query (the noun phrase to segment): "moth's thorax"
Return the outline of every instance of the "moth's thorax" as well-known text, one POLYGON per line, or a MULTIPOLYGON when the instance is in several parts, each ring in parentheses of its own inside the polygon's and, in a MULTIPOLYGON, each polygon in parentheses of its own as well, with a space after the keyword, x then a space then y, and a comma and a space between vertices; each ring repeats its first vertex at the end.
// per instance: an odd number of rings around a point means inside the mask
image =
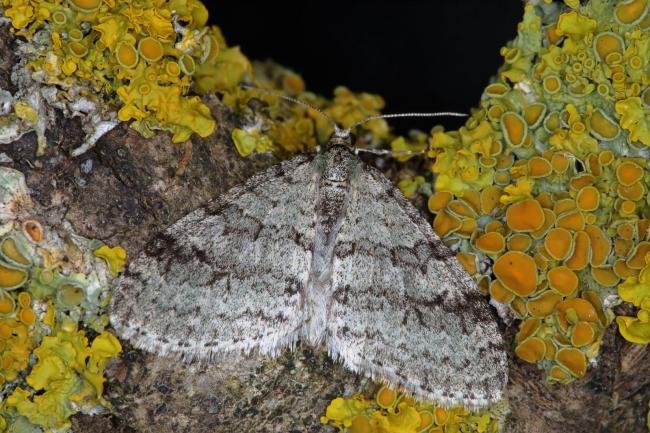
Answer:
POLYGON ((351 149, 348 145, 338 144, 333 145, 329 145, 324 155, 325 159, 324 169, 321 181, 321 183, 347 183, 350 177, 351 171, 355 164, 358 158, 353 153, 351 149))

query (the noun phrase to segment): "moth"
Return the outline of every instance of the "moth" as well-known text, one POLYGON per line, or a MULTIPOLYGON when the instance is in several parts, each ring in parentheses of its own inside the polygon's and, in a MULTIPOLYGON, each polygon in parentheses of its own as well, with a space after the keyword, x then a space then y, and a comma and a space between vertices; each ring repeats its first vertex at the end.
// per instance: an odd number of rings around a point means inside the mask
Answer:
MULTIPOLYGON (((294 348, 300 339, 314 345, 324 345, 331 357, 343 363, 347 368, 405 391, 422 400, 432 400, 447 406, 458 404, 478 409, 500 399, 507 379, 507 362, 502 337, 490 309, 471 278, 417 210, 381 172, 360 160, 351 140, 351 128, 342 129, 335 125, 335 131, 326 146, 316 154, 300 155, 265 170, 190 213, 157 235, 129 265, 119 280, 112 301, 111 322, 119 334, 139 348, 162 355, 175 355, 187 360, 209 360, 227 354, 243 356, 252 352, 274 357, 286 348, 294 348)), ((410 114, 371 117, 396 117, 410 114)))

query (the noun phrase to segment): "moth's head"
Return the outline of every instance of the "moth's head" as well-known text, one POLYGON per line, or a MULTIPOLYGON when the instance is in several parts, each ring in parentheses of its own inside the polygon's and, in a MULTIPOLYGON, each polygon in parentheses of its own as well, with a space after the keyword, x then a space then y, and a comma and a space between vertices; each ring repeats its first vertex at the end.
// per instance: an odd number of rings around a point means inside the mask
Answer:
POLYGON ((348 129, 343 129, 335 125, 335 128, 328 142, 327 147, 338 146, 343 146, 349 148, 347 149, 352 149, 352 145, 353 143, 351 131, 348 129))

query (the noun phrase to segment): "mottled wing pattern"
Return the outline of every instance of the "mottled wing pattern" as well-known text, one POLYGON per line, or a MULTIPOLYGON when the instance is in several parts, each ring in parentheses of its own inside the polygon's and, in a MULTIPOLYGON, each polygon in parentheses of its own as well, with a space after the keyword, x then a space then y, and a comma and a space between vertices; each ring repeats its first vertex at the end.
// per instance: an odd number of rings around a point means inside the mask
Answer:
POLYGON ((299 156, 275 166, 251 178, 241 186, 235 187, 211 203, 190 213, 158 235, 130 265, 119 281, 114 292, 111 321, 119 333, 140 348, 161 354, 172 353, 188 359, 210 359, 214 354, 259 351, 263 354, 274 355, 284 347, 294 345, 304 320, 301 295, 309 273, 314 233, 314 204, 316 200, 316 163, 313 156, 299 156))
POLYGON ((486 302, 477 290, 473 281, 417 211, 379 171, 361 164, 352 179, 351 195, 346 218, 339 233, 334 253, 333 272, 333 295, 327 338, 328 351, 351 369, 402 388, 421 399, 433 400, 450 405, 461 402, 470 407, 484 406, 500 398, 506 379, 506 357, 501 336, 486 302))

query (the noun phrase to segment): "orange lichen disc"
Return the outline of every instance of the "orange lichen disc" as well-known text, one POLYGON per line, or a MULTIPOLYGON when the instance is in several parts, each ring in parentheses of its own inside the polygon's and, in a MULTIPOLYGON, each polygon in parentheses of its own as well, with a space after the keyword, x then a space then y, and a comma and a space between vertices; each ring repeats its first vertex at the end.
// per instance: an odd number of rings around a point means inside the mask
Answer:
POLYGON ((27 236, 30 239, 35 242, 40 242, 43 238, 43 229, 41 225, 38 221, 32 220, 27 220, 22 224, 23 231, 27 236))
POLYGON ((0 245, 0 250, 4 256, 15 263, 20 265, 27 266, 31 264, 31 260, 23 255, 19 249, 15 239, 10 237, 4 239, 0 245))
POLYGON ((624 42, 620 36, 612 32, 602 32, 594 37, 593 45, 593 49, 596 55, 602 60, 606 61, 609 56, 614 53, 618 54, 622 54, 625 50, 624 42))
POLYGON ((526 302, 527 310, 532 317, 545 317, 551 314, 554 310, 556 305, 561 301, 562 297, 558 294, 548 290, 536 297, 530 299, 526 302))
POLYGON ((563 228, 555 228, 550 230, 549 231, 544 240, 544 246, 546 250, 554 260, 563 260, 572 253, 574 246, 574 241, 570 231, 563 228))
POLYGON ((515 352, 518 357, 523 360, 530 363, 535 363, 543 359, 546 351, 546 346, 544 342, 541 338, 535 337, 530 337, 522 342, 515 348, 515 352))
POLYGON ((590 264, 595 267, 599 267, 604 265, 611 252, 612 246, 610 240, 598 226, 590 225, 586 225, 585 230, 590 240, 591 253, 590 264))
POLYGON ((645 258, 647 253, 650 252, 650 242, 644 241, 638 244, 632 252, 630 256, 626 262, 627 266, 632 269, 641 269, 646 266, 645 258))
POLYGON ((127 42, 121 42, 117 47, 115 55, 117 60, 119 64, 126 68, 132 68, 136 66, 138 62, 139 57, 137 51, 133 45, 127 42))
POLYGON ((558 382, 563 383, 567 383, 572 382, 573 378, 570 373, 563 368, 559 366, 552 366, 549 371, 549 380, 558 382))
POLYGON ((488 232, 478 237, 475 242, 475 247, 481 251, 487 254, 497 254, 503 251, 505 247, 505 242, 504 238, 500 233, 496 232, 488 232))
POLYGON ((642 199, 645 195, 646 191, 645 187, 642 182, 638 181, 626 186, 621 184, 618 185, 616 191, 619 197, 625 200, 637 201, 642 199))
POLYGON ((600 202, 600 193, 595 187, 591 186, 585 186, 577 192, 576 201, 576 205, 579 210, 588 212, 596 210, 599 206, 600 202))
POLYGON ((591 274, 595 281, 599 284, 605 287, 615 287, 619 283, 620 279, 613 270, 612 267, 607 267, 601 268, 591 267, 591 274))
POLYGON ((551 163, 546 159, 542 157, 537 156, 535 157, 531 157, 528 161, 528 173, 530 177, 534 178, 545 177, 551 174, 553 169, 551 163))
POLYGON ((8 266, 0 262, 0 288, 9 289, 15 288, 19 286, 26 281, 28 276, 26 271, 20 269, 16 269, 8 266))
POLYGON ((626 161, 618 165, 616 169, 616 176, 621 185, 628 186, 640 180, 643 177, 644 171, 639 165, 635 163, 630 161, 626 161))
POLYGON ((565 266, 560 266, 551 269, 548 271, 547 276, 550 288, 565 296, 571 295, 578 288, 579 282, 578 276, 571 270, 565 266))
POLYGON ((529 105, 523 110, 523 116, 527 124, 532 128, 536 128, 543 119, 546 113, 547 106, 541 102, 537 102, 529 105))
POLYGON ((591 134, 597 138, 606 141, 615 139, 620 134, 620 128, 617 123, 604 114, 600 109, 596 109, 588 120, 591 134))
POLYGON ((524 119, 518 114, 514 112, 505 112, 501 118, 501 125, 505 140, 514 147, 518 147, 523 145, 528 132, 528 126, 524 119))
POLYGON ((486 215, 490 215, 500 204, 499 200, 502 193, 502 189, 494 185, 492 185, 481 190, 480 197, 480 208, 481 214, 486 215))
POLYGON ((162 44, 156 39, 152 37, 145 37, 140 40, 138 44, 138 50, 141 56, 146 60, 151 62, 155 62, 159 60, 163 57, 164 52, 162 44))
POLYGON ((643 20, 648 15, 650 7, 650 2, 647 0, 622 0, 615 6, 614 13, 615 19, 620 23, 624 25, 633 25, 643 20))
POLYGON ((591 256, 590 239, 587 233, 583 231, 579 231, 575 233, 574 240, 574 248, 573 253, 570 258, 563 263, 569 268, 573 270, 581 270, 585 268, 589 262, 591 256))
POLYGON ((12 297, 9 295, 5 293, 0 293, 0 314, 2 315, 6 315, 14 312, 15 307, 15 304, 12 297))
POLYGON ((530 232, 537 230, 543 226, 545 220, 545 216, 542 208, 538 201, 534 199, 526 199, 514 203, 509 206, 506 211, 506 223, 513 231, 530 232))
POLYGON ((569 166, 570 162, 569 158, 565 154, 560 152, 553 153, 551 160, 551 164, 555 172, 560 174, 566 172, 569 166))
POLYGON ((456 258, 467 272, 470 275, 475 275, 478 271, 476 259, 477 259, 475 254, 465 252, 461 252, 457 253, 456 258))
POLYGON ((553 211, 556 215, 560 215, 577 209, 576 203, 574 199, 568 198, 561 199, 555 199, 553 206, 553 211))
POLYGON ((507 246, 508 250, 515 251, 522 251, 522 252, 526 251, 531 247, 532 243, 532 239, 529 235, 525 234, 517 233, 519 234, 514 234, 508 237, 507 242, 507 246))
POLYGON ((527 296, 534 292, 537 285, 537 268, 535 262, 529 255, 516 251, 511 251, 505 253, 496 260, 493 267, 493 271, 495 275, 505 287, 520 296, 527 296))
POLYGON ((478 216, 477 213, 463 200, 458 199, 450 201, 447 206, 446 210, 455 216, 458 217, 474 218, 478 216))
POLYGON ((583 352, 578 349, 572 348, 563 348, 558 351, 556 355, 556 361, 561 365, 567 368, 571 373, 577 377, 583 376, 586 372, 587 363, 586 362, 586 358, 583 352))
POLYGON ((434 219, 433 224, 434 231, 442 238, 451 233, 456 231, 461 228, 462 224, 460 220, 449 213, 445 210, 441 210, 434 219))
POLYGON ((454 196, 450 193, 445 191, 439 191, 432 194, 429 198, 428 203, 428 207, 430 211, 434 213, 438 212, 446 207, 454 196))
POLYGON ((383 385, 376 395, 376 401, 379 406, 385 409, 392 408, 395 404, 397 400, 398 394, 393 390, 383 385))
POLYGON ((593 325, 587 322, 579 321, 573 328, 571 332, 571 342, 574 346, 579 347, 589 344, 594 341, 596 334, 593 325))
POLYGON ((539 328, 542 322, 541 319, 533 317, 522 321, 519 326, 519 330, 517 333, 515 338, 517 342, 523 341, 534 334, 539 328))
POLYGON ((492 299, 500 303, 505 304, 510 303, 513 299, 515 295, 510 291, 503 286, 498 280, 493 280, 490 284, 489 289, 489 293, 492 299))

